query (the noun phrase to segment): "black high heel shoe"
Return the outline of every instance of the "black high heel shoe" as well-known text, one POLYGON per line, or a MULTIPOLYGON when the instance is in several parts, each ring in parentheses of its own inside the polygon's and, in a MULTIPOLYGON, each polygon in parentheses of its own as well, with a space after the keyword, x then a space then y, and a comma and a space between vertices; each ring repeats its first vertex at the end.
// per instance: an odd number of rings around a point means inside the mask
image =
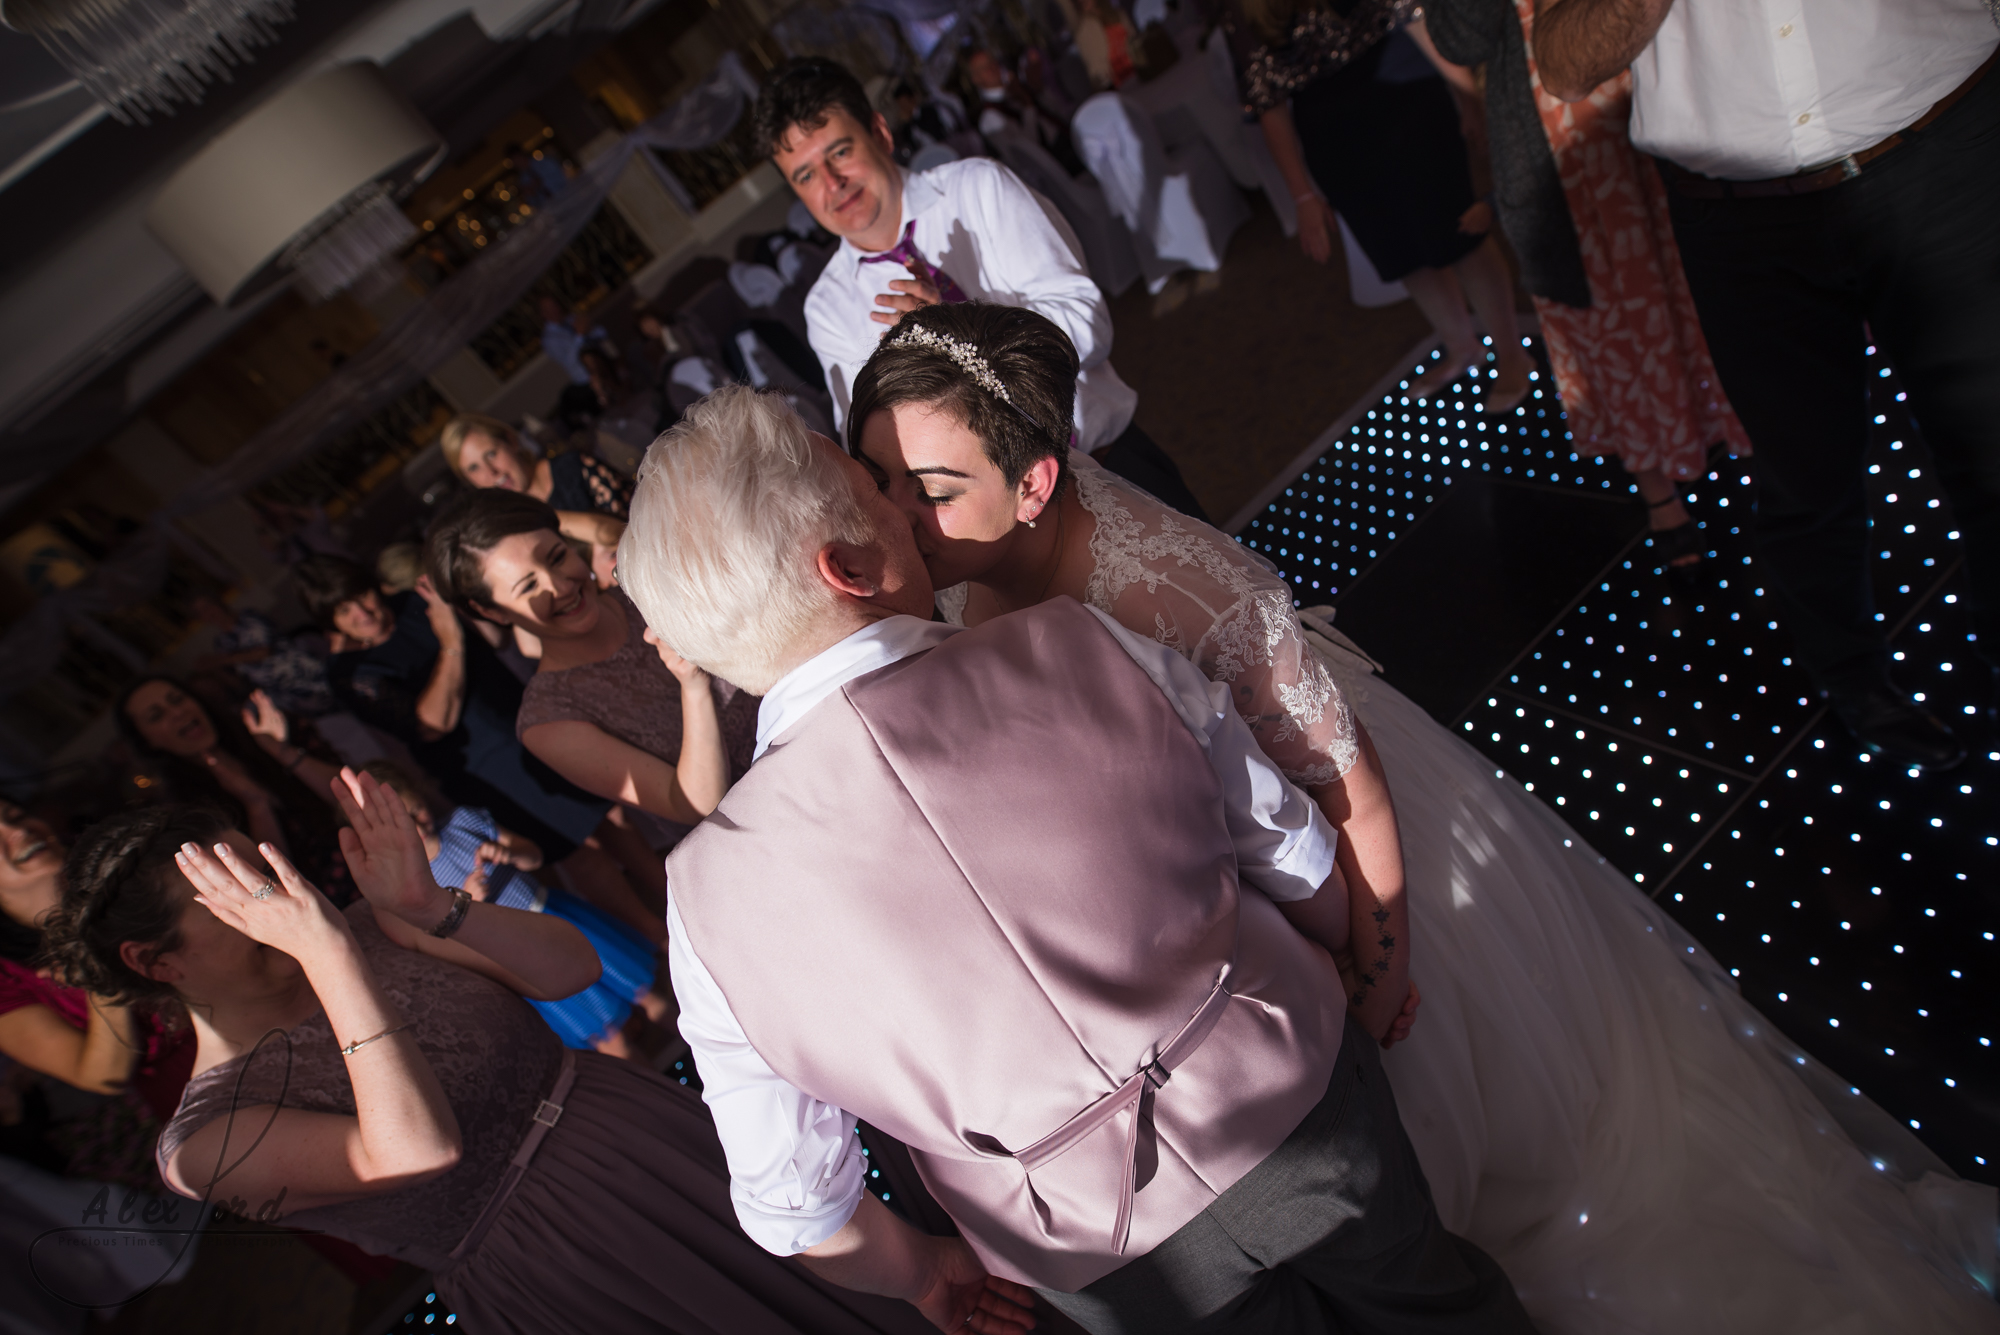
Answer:
MULTIPOLYGON (((1669 529, 1649 529, 1659 567, 1668 571, 1690 572, 1706 562, 1706 552, 1698 524, 1691 516, 1681 524, 1669 529)), ((1659 501, 1646 503, 1649 512, 1682 500, 1677 491, 1674 495, 1659 501)))

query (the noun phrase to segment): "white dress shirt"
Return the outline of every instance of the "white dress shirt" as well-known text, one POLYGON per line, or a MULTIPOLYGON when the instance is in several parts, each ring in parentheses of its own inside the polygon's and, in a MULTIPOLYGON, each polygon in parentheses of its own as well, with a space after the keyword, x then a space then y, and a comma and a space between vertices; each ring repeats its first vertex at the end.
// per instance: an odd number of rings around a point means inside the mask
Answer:
MULTIPOLYGON (((1080 360, 1075 415, 1078 447, 1090 451, 1111 443, 1131 422, 1138 397, 1108 363, 1113 331, 1108 303, 1083 264, 1081 245, 1056 209, 1003 165, 975 157, 916 174, 904 173, 898 239, 909 222, 915 220, 914 244, 925 260, 951 277, 970 299, 1027 307, 1057 323, 1074 343, 1080 360)), ((843 431, 854 380, 889 328, 870 319, 879 295, 891 294, 890 281, 910 279, 909 272, 896 262, 862 263, 865 253, 844 239, 807 297, 804 307, 810 344, 825 369, 837 427, 843 431)))
POLYGON ((1869 147, 1911 124, 1983 62, 2000 40, 1985 0, 1742 0, 1676 0, 1654 38, 1634 62, 1630 135, 1635 146, 1700 174, 1731 180, 1767 179, 1819 167, 1869 147))
MULTIPOLYGON (((777 1076, 752 1047, 718 985, 692 949, 668 887, 669 967, 680 1008, 679 1029, 691 1047, 730 1167, 732 1200, 745 1233, 770 1252, 795 1255, 828 1239, 846 1223, 863 1197, 865 1168, 852 1114, 815 1100, 777 1076)), ((1225 813, 1243 883, 1279 902, 1313 897, 1333 867, 1337 835, 1316 806, 1267 759, 1231 704, 1227 688, 1209 681, 1172 649, 1128 631, 1096 608, 1090 609, 1163 692, 1210 759, 1222 785, 1225 813)), ((846 682, 939 644, 962 628, 898 615, 863 628, 787 674, 764 696, 759 713, 755 755, 846 682)))

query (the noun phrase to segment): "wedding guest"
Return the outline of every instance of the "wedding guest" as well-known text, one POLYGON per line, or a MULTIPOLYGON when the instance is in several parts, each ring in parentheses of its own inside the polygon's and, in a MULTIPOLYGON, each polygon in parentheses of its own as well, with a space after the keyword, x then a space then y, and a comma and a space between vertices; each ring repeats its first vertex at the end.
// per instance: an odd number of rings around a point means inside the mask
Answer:
POLYGON ((581 359, 581 351, 591 343, 604 340, 608 337, 602 326, 592 324, 584 312, 569 313, 554 296, 542 295, 538 304, 543 323, 541 342, 544 353, 563 370, 573 385, 587 385, 590 376, 581 359))
POLYGON ((1122 8, 1111 0, 1058 0, 1080 56, 1094 86, 1100 90, 1120 88, 1130 83, 1146 65, 1139 28, 1122 8))
POLYGON ((280 710, 291 716, 314 719, 337 708, 325 676, 325 640, 315 632, 283 634, 269 616, 252 608, 232 609, 213 598, 203 598, 195 604, 196 616, 217 630, 210 651, 195 662, 196 673, 228 667, 254 687, 263 690, 280 710))
POLYGON ((399 541, 385 546, 376 556, 375 567, 380 587, 385 596, 413 591, 422 570, 422 549, 420 541, 399 541))
POLYGON ((1480 401, 1491 415, 1511 411, 1529 394, 1532 360, 1522 348, 1511 276, 1495 241, 1478 225, 1469 162, 1452 93, 1405 24, 1415 28, 1413 0, 1360 0, 1336 7, 1330 0, 1216 0, 1248 116, 1255 117, 1297 203, 1300 245, 1310 260, 1325 264, 1336 251, 1339 213, 1384 282, 1402 282, 1445 344, 1443 358, 1409 384, 1409 396, 1420 400, 1438 393, 1485 357, 1466 299, 1493 340, 1495 376, 1480 401))
POLYGON ((61 900, 64 849, 47 824, 11 803, 0 800, 0 1057, 86 1093, 111 1096, 72 1116, 57 1117, 49 1130, 70 1177, 114 1182, 149 1192, 159 1189, 151 1153, 160 1129, 173 1114, 191 1070, 194 1052, 188 1031, 171 1027, 162 1017, 63 983, 47 970, 44 925, 61 900))
MULTIPOLYGON (((1806 1335, 1840 1325, 1972 1332, 1990 1325, 1996 1238, 1955 1221, 1992 1215, 1994 1188, 1956 1178, 1913 1134, 1798 1049, 1740 996, 1732 975, 1549 809, 1372 671, 1373 664, 1332 626, 1333 608, 1297 609, 1288 585, 1226 534, 1185 520, 1063 446, 1061 432, 1034 424, 1063 419, 1075 355, 1054 325, 1011 307, 961 305, 908 316, 856 382, 860 455, 911 524, 947 621, 985 628, 1047 601, 1074 598, 1195 663, 1288 778, 1309 788, 1340 832, 1349 887, 1399 886, 1409 926, 1378 932, 1375 910, 1350 917, 1355 940, 1391 951, 1423 981, 1423 1016, 1382 1059, 1441 1219, 1498 1259, 1544 1330, 1598 1331, 1610 1310, 1633 1335, 1806 1335)), ((1363 1017, 1384 973, 1357 949, 1364 970, 1350 982, 1350 1004, 1363 1017)), ((1046 772, 1069 773, 1069 745, 1051 739, 1046 772)))
POLYGON ((727 1177, 710 1122, 690 1092, 633 1063, 565 1049, 524 999, 562 997, 590 984, 599 966, 584 937, 563 919, 477 902, 433 883, 410 815, 368 777, 347 775, 342 786, 353 831, 345 839, 363 897, 342 915, 271 846, 259 847, 207 808, 180 806, 120 814, 88 831, 71 857, 63 905, 51 923, 51 940, 69 973, 102 994, 186 1010, 197 1037, 196 1073, 158 1148, 161 1174, 179 1194, 334 1236, 431 1271, 439 1293, 467 1328, 502 1334, 581 1330, 854 1334, 922 1329, 913 1312, 832 1289, 799 1266, 766 1258, 728 1222, 727 1177))
POLYGON ((543 646, 536 674, 527 685, 514 726, 522 744, 578 786, 656 817, 649 831, 654 847, 667 848, 715 807, 729 783, 748 767, 758 701, 658 647, 623 590, 598 591, 583 564, 555 529, 555 515, 545 504, 515 493, 479 492, 457 498, 439 512, 428 537, 427 560, 434 585, 465 614, 532 634, 543 646))
POLYGON ((539 460, 525 447, 518 433, 504 422, 477 414, 462 414, 448 423, 439 439, 447 463, 458 476, 475 488, 495 488, 525 493, 548 503, 563 514, 573 537, 614 548, 623 528, 612 528, 606 519, 622 524, 628 512, 632 483, 595 457, 575 450, 539 460))
POLYGON ((1756 447, 1756 553, 1801 660, 1844 724, 1865 747, 1898 763, 1947 770, 1965 756, 1963 742, 1934 710, 1893 682, 1886 623, 1874 604, 1868 488, 1867 349, 1877 344, 1901 375, 1964 543, 1966 581, 1987 719, 2000 718, 2000 363, 2000 180, 1992 165, 2000 121, 1999 34, 1993 7, 1978 0, 1846 0, 1779 18, 1723 0, 1569 0, 1538 4, 1532 50, 1545 89, 1562 100, 1581 100, 1629 66, 1632 72, 1632 143, 1661 163, 1681 259, 1722 384, 1756 447))
POLYGON ((1632 147, 1627 130, 1631 105, 1631 76, 1623 71, 1578 101, 1562 102, 1541 88, 1528 47, 1534 18, 1533 0, 1430 0, 1424 11, 1428 33, 1469 95, 1479 95, 1465 67, 1482 65, 1499 219, 1523 265, 1574 449, 1583 455, 1615 454, 1632 477, 1647 508, 1660 563, 1681 569, 1701 562, 1707 543, 1683 504, 1676 483, 1705 476, 1712 447, 1747 455, 1751 443, 1721 390, 1673 239, 1665 191, 1654 166, 1632 147))
POLYGON ((753 1238, 849 1287, 912 1299, 941 1330, 1015 1319, 1031 1283, 1057 1308, 1099 1332, 1375 1330, 1521 1332, 1531 1329, 1499 1267, 1439 1224, 1380 1069, 1379 1049, 1345 1017, 1331 953, 1347 938, 1347 899, 1324 816, 1262 756, 1244 724, 1176 653, 1066 598, 966 631, 938 624, 909 523, 863 469, 774 398, 738 387, 700 403, 649 453, 621 557, 622 579, 657 634, 712 670, 764 692, 754 766, 671 857, 670 956, 682 1017, 730 1163, 739 1218, 753 1238), (903 1140, 964 1239, 923 1236, 864 1189, 855 1114, 903 1140))
POLYGON ((262 690, 255 691, 238 714, 213 713, 185 683, 166 675, 143 676, 125 689, 112 713, 116 726, 135 754, 158 765, 165 800, 206 802, 220 806, 260 841, 270 841, 306 868, 343 904, 350 890, 338 848, 339 811, 327 787, 337 768, 291 741, 289 720, 262 690))
MULTIPOLYGON (((548 912, 574 925, 590 943, 602 966, 598 981, 568 998, 529 1001, 567 1047, 594 1050, 630 1059, 639 1055, 627 1038, 634 1019, 658 1018, 669 1013, 655 989, 655 952, 647 939, 559 887, 544 886, 532 874, 543 865, 542 853, 530 840, 498 826, 487 811, 469 807, 453 807, 440 824, 412 777, 391 762, 377 761, 361 771, 398 796, 410 814, 423 843, 432 878, 442 887, 460 887, 477 900, 529 912, 548 912)), ((654 1033, 652 1050, 665 1047, 666 1034, 654 1033)))
POLYGON ((590 564, 601 588, 610 588, 615 581, 615 552, 629 506, 632 483, 595 457, 573 449, 552 458, 535 459, 512 428, 497 420, 476 414, 463 414, 448 423, 439 440, 449 467, 474 488, 519 492, 547 502, 557 511, 563 534, 588 547, 590 564))
POLYGON ((609 818, 609 803, 575 786, 520 747, 513 734, 523 686, 479 635, 468 635, 456 612, 422 579, 414 592, 384 599, 368 571, 333 557, 301 563, 294 575, 308 612, 329 629, 335 652, 329 667, 334 690, 362 719, 398 738, 453 803, 489 810, 505 827, 524 833, 568 876, 573 890, 654 940, 660 937, 658 863, 643 841, 609 818))
POLYGON ((964 75, 981 100, 978 129, 989 138, 1013 130, 1021 131, 1052 156, 1074 178, 1086 170, 1071 141, 1067 118, 1043 107, 1035 95, 1011 74, 992 52, 983 48, 970 52, 964 59, 964 75))
POLYGON ((896 164, 889 130, 850 71, 832 60, 809 56, 786 63, 767 81, 753 114, 759 153, 768 154, 818 222, 843 240, 805 300, 811 348, 824 366, 837 429, 844 422, 856 374, 899 315, 923 305, 972 299, 1009 302, 1036 310, 1062 326, 1082 354, 1074 426, 1079 447, 1187 514, 1203 514, 1172 459, 1134 422, 1137 395, 1109 365, 1112 325, 1107 300, 1088 273, 1073 235, 1058 213, 1002 165, 986 158, 967 159, 911 176, 896 164))

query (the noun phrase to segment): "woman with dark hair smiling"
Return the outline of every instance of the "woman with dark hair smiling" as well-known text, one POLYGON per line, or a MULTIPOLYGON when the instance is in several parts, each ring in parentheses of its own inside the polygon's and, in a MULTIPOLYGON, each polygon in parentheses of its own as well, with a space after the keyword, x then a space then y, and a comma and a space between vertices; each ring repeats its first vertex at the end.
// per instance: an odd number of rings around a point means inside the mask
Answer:
POLYGON ((488 810, 501 825, 525 835, 562 869, 576 893, 657 941, 663 939, 664 873, 645 841, 612 818, 611 804, 581 788, 523 749, 514 735, 515 717, 521 707, 522 685, 479 635, 468 635, 458 612, 422 577, 414 591, 384 600, 369 571, 339 558, 315 556, 294 571, 306 609, 334 634, 329 676, 334 690, 360 718, 405 742, 412 756, 454 803, 488 810))
POLYGON ((362 898, 341 914, 271 844, 255 845, 214 809, 183 805, 122 813, 87 831, 69 860, 63 903, 49 924, 52 949, 70 975, 103 995, 185 1008, 199 1041, 196 1069, 178 1113, 162 1135, 157 1159, 168 1186, 189 1198, 248 1207, 424 1267, 467 1328, 490 1335, 599 1331, 843 1335, 922 1330, 913 1308, 841 1292, 758 1250, 733 1224, 721 1148, 697 1095, 632 1062, 564 1049, 526 1000, 562 998, 592 984, 599 964, 582 933, 561 918, 484 903, 433 882, 416 827, 398 799, 370 778, 343 771, 340 795, 351 826, 341 840, 362 898))
POLYGON ((186 684, 165 675, 148 675, 129 685, 112 713, 118 729, 135 752, 159 765, 169 800, 208 802, 230 810, 256 839, 274 843, 317 879, 342 904, 350 891, 336 837, 341 817, 328 788, 337 768, 290 742, 287 718, 262 690, 255 691, 238 717, 213 714, 186 684))
POLYGON ((622 590, 598 591, 583 563, 556 528, 556 514, 544 503, 517 493, 482 490, 449 502, 430 528, 425 556, 430 578, 463 612, 536 636, 543 648, 537 671, 524 691, 515 727, 524 746, 580 787, 654 817, 651 842, 663 849, 709 812, 748 766, 755 735, 757 699, 704 673, 659 644, 622 590))

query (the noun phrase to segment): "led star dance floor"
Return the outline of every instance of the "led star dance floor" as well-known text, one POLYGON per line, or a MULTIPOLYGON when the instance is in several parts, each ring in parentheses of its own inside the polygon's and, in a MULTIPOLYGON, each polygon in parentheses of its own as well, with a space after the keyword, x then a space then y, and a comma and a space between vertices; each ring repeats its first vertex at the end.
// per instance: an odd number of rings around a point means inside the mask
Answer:
POLYGON ((1950 512, 1892 369, 1870 349, 1871 481, 1878 609, 1896 652, 1898 681, 1955 722, 1971 756, 1953 772, 1926 775, 1867 756, 1823 707, 1797 665, 1750 546, 1752 490, 1747 463, 1720 457, 1706 480, 1686 487, 1710 556, 1695 576, 1662 574, 1628 477, 1616 464, 1574 455, 1545 360, 1527 403, 1495 421, 1476 411, 1491 362, 1427 405, 1393 393, 1367 414, 1239 536, 1283 570, 1301 604, 1334 603, 1340 626, 1385 664, 1385 676, 1556 810, 1588 841, 1666 907, 1738 977, 1745 995, 1800 1046, 1910 1126, 1960 1174, 2000 1182, 2000 1105, 1995 1079, 2000 1016, 1990 999, 2000 918, 2000 738, 1977 712, 1987 680, 1971 655, 1950 512))

